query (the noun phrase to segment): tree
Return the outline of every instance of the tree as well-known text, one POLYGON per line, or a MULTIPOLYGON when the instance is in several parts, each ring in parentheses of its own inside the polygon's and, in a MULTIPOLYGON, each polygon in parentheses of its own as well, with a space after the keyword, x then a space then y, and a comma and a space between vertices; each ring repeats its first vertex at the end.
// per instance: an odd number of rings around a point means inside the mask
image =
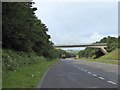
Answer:
POLYGON ((51 38, 50 35, 47 34, 48 29, 46 25, 42 23, 42 21, 35 16, 35 11, 38 9, 34 7, 32 7, 33 2, 14 2, 8 3, 10 2, 5 2, 4 1, 2 10, 3 22, 3 48, 7 48, 12 49, 19 51, 28 52, 34 52, 38 54, 39 55, 44 56, 50 58, 55 57, 51 54, 56 51, 55 50, 53 47, 53 43, 48 40, 51 38))

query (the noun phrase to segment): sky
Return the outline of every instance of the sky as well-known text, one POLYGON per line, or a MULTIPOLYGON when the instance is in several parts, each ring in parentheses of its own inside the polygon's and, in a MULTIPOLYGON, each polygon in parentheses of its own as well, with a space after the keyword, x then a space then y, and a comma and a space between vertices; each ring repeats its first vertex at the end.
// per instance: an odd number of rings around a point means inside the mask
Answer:
POLYGON ((117 37, 118 35, 118 3, 114 1, 114 3, 112 0, 108 0, 112 2, 108 2, 107 0, 103 0, 107 2, 103 2, 102 0, 98 2, 95 1, 89 2, 85 0, 87 2, 74 2, 76 1, 70 2, 65 2, 61 1, 57 2, 45 2, 33 0, 35 3, 33 6, 33 7, 37 7, 38 10, 35 12, 37 17, 47 26, 49 31, 47 32, 51 37, 51 41, 56 45, 66 45, 71 44, 69 45, 76 44, 81 44, 92 43, 98 41, 104 37, 110 36, 114 36, 117 37))

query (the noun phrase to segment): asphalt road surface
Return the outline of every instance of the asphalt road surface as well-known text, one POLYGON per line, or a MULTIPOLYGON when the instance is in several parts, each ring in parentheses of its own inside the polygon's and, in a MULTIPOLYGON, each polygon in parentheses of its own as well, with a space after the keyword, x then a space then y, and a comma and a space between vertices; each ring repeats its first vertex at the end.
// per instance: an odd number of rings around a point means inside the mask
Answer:
POLYGON ((118 65, 105 64, 101 63, 93 62, 89 62, 81 60, 76 60, 69 59, 65 60, 62 60, 58 62, 58 63, 54 65, 47 71, 38 85, 37 88, 118 88, 118 65))

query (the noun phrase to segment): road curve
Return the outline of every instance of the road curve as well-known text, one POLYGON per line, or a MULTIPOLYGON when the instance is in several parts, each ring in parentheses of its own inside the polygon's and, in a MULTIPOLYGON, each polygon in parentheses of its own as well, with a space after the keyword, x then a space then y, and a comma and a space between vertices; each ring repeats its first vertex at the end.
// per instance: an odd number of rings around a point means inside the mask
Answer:
POLYGON ((118 88, 118 69, 117 65, 102 64, 100 63, 90 62, 79 60, 81 61, 75 60, 62 60, 60 61, 49 69, 44 76, 40 82, 37 86, 37 88, 118 88))

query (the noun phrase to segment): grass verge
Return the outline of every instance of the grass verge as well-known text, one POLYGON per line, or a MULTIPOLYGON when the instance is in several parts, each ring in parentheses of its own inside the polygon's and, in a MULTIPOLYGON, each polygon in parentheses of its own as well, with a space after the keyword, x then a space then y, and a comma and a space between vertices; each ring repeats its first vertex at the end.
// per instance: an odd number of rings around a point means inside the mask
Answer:
POLYGON ((53 60, 49 61, 45 60, 41 60, 41 62, 33 65, 28 66, 21 68, 16 71, 12 72, 9 72, 7 76, 9 77, 4 78, 3 83, 3 88, 31 88, 36 87, 36 86, 40 80, 47 69, 52 65, 59 61, 60 60, 53 60))
POLYGON ((120 64, 119 62, 119 58, 118 57, 120 54, 120 49, 116 49, 111 52, 97 59, 85 58, 81 59, 81 60, 85 60, 91 62, 97 62, 111 64, 116 64, 116 65, 120 64))
POLYGON ((114 64, 118 64, 118 59, 119 61, 118 55, 120 54, 119 50, 120 52, 120 49, 116 49, 111 52, 95 60, 91 60, 91 61, 95 61, 103 63, 114 64))
POLYGON ((116 60, 107 60, 95 59, 91 59, 87 61, 92 62, 97 62, 109 64, 114 64, 118 65, 118 61, 116 60))

